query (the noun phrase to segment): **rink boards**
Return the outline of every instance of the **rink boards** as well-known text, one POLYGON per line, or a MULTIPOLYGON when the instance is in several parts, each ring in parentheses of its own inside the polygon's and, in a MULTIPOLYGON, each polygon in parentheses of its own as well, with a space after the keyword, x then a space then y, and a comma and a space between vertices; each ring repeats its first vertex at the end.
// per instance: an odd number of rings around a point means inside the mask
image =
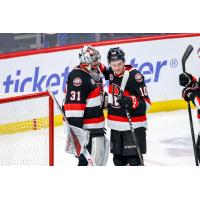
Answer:
MULTIPOLYGON (((141 72, 145 77, 146 83, 152 103, 152 107, 149 112, 167 111, 186 108, 186 104, 181 98, 181 93, 182 89, 178 83, 178 75, 182 72, 181 59, 184 52, 188 45, 192 43, 194 50, 187 62, 186 69, 198 77, 200 73, 200 59, 197 58, 197 51, 199 47, 200 34, 178 34, 165 36, 138 38, 133 38, 109 41, 90 43, 99 50, 102 56, 102 63, 107 64, 106 58, 108 50, 112 47, 120 46, 125 51, 126 57, 126 63, 130 64, 141 72)), ((32 92, 45 91, 47 86, 51 86, 52 90, 61 104, 64 96, 65 85, 68 75, 74 66, 78 65, 78 54, 83 45, 60 47, 38 50, 14 53, 6 54, 0 56, 0 64, 1 68, 0 79, 0 94, 7 93, 32 92)), ((58 125, 62 124, 62 118, 59 116, 55 118, 55 124, 58 125)), ((55 110, 56 116, 59 114, 57 110, 55 110)), ((105 81, 105 85, 107 88, 107 84, 105 81)))

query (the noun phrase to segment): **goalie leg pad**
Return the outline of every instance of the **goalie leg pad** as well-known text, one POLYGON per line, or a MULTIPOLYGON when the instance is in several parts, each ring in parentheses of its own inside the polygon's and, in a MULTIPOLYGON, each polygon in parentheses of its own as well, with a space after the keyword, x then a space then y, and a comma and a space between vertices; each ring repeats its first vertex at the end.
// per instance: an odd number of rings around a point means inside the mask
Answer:
POLYGON ((99 136, 97 137, 93 136, 92 138, 91 151, 91 155, 95 162, 97 166, 105 166, 107 162, 109 153, 109 143, 106 137, 104 136, 99 136))

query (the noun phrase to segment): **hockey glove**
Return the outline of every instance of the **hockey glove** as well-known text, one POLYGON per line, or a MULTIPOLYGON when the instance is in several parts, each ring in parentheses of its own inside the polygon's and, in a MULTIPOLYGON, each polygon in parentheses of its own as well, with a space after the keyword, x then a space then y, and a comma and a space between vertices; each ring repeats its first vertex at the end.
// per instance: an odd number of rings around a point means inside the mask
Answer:
POLYGON ((200 91, 200 88, 198 87, 187 87, 185 88, 184 88, 182 92, 182 96, 185 101, 190 101, 191 99, 191 95, 194 95, 195 92, 200 91))
POLYGON ((184 87, 192 86, 193 84, 197 82, 197 79, 195 77, 188 73, 181 73, 179 76, 179 84, 184 87))
POLYGON ((129 97, 127 96, 123 96, 123 95, 116 101, 121 105, 119 106, 126 107, 134 109, 138 109, 137 108, 139 104, 138 99, 134 96, 129 97))

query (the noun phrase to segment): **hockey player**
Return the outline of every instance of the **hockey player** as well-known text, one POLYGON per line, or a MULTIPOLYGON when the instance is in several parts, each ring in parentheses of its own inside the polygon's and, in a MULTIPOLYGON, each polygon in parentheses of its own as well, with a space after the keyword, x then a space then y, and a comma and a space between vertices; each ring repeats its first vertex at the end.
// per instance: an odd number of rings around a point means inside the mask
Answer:
MULTIPOLYGON (((184 100, 188 101, 192 101, 192 103, 196 106, 198 110, 197 111, 198 114, 197 115, 199 123, 200 123, 200 77, 198 81, 197 80, 192 74, 186 73, 181 73, 179 76, 179 84, 184 87, 183 91, 182 92, 182 96, 184 100)), ((200 57, 200 48, 197 52, 197 55, 199 59, 200 57)))
MULTIPOLYGON (((197 80, 194 76, 188 73, 181 73, 179 76, 179 84, 184 87, 183 91, 182 92, 182 96, 185 101, 192 101, 192 102, 197 108, 197 117, 200 125, 200 77, 198 81, 197 80)), ((196 150, 199 161, 200 163, 200 133, 199 133, 196 144, 196 150)))
POLYGON ((129 65, 125 65, 125 55, 122 49, 118 48, 111 48, 108 53, 107 57, 110 67, 108 71, 109 75, 109 82, 108 105, 108 125, 111 130, 111 153, 113 153, 113 159, 114 165, 119 166, 123 166, 127 165, 136 166, 141 165, 138 154, 136 150, 134 142, 133 137, 125 110, 125 106, 129 106, 128 107, 134 129, 141 153, 144 154, 146 153, 146 135, 147 123, 146 112, 150 107, 151 103, 147 92, 147 88, 144 82, 144 77, 140 72, 133 68, 129 65), (125 70, 129 70, 129 77, 123 94, 121 94, 120 89, 121 84, 123 76, 125 70))
POLYGON ((198 83, 197 80, 195 77, 188 73, 183 73, 179 75, 179 81, 180 85, 184 87, 183 91, 182 92, 182 96, 185 101, 192 101, 193 104, 197 107, 198 111, 198 118, 200 123, 200 77, 198 83))
MULTIPOLYGON (((92 47, 88 46, 84 46, 79 55, 80 65, 74 68, 69 75, 67 83, 67 88, 65 100, 64 105, 65 114, 68 119, 69 123, 74 126, 88 130, 90 134, 89 142, 86 147, 95 161, 96 165, 104 165, 108 149, 105 144, 105 137, 104 120, 102 99, 103 91, 103 83, 101 77, 99 72, 98 74, 98 67, 100 67, 100 56, 99 52, 92 47)), ((89 164, 82 153, 79 158, 78 166, 86 166, 89 164)))

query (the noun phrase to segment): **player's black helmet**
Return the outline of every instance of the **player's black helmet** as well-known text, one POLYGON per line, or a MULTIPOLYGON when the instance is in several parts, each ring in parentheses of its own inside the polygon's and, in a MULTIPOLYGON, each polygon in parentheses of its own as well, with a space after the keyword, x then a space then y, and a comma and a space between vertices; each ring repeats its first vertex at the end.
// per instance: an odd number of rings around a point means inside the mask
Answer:
POLYGON ((108 62, 109 63, 112 61, 123 60, 121 61, 125 62, 125 54, 122 49, 121 49, 118 47, 114 48, 111 48, 109 51, 107 56, 108 62))

